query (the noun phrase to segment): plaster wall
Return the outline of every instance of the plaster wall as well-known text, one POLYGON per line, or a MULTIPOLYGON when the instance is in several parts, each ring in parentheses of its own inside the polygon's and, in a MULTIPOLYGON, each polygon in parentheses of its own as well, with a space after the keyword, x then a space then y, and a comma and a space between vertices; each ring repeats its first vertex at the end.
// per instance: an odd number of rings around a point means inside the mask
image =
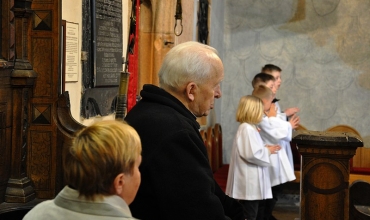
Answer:
MULTIPOLYGON (((223 35, 224 29, 224 2, 219 0, 211 0, 210 3, 210 7, 209 11, 210 11, 209 41, 209 45, 217 49, 219 56, 224 63, 224 67, 226 65, 224 61, 225 60, 224 53, 224 33, 223 35)), ((222 99, 215 99, 214 111, 212 111, 207 121, 207 126, 212 126, 216 123, 221 123, 221 107, 222 99)))
POLYGON ((364 139, 365 147, 370 147, 370 117, 369 113, 370 99, 370 13, 370 1, 328 0, 232 0, 225 0, 224 5, 224 52, 225 78, 222 84, 223 96, 221 100, 221 123, 223 127, 224 153, 224 163, 229 162, 233 139, 239 124, 235 120, 235 116, 237 105, 241 96, 251 94, 252 90, 251 81, 255 74, 259 73, 263 65, 270 63, 277 65, 282 68, 282 84, 277 95, 280 100, 280 105, 283 109, 296 106, 300 108, 301 124, 309 130, 316 130, 321 131, 335 125, 346 124, 356 129, 364 139))

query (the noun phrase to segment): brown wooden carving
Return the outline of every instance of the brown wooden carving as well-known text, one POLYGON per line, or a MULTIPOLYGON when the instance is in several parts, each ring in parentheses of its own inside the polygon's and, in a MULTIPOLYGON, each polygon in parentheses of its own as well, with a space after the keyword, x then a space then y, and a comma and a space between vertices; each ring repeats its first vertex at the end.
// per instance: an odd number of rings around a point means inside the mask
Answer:
POLYGON ((59 81, 60 77, 59 69, 60 55, 59 51, 61 22, 60 5, 60 1, 33 0, 31 8, 32 12, 29 23, 28 30, 28 41, 27 48, 29 60, 38 76, 33 89, 33 94, 30 100, 30 112, 31 112, 29 132, 29 151, 27 168, 34 186, 37 198, 46 199, 53 198, 58 192, 56 175, 61 168, 61 163, 57 163, 60 157, 58 153, 57 127, 55 119, 53 115, 61 88, 59 81), (47 159, 43 159, 44 164, 37 161, 42 155, 48 155, 47 159))
POLYGON ((302 155, 301 170, 301 211, 300 209, 301 220, 321 219, 332 220, 349 219, 349 161, 356 152, 357 147, 362 147, 363 143, 356 135, 351 133, 331 132, 306 131, 302 130, 295 132, 293 140, 297 145, 299 153, 302 155))
POLYGON ((57 101, 55 110, 52 115, 57 126, 56 137, 57 142, 56 145, 56 150, 57 158, 55 162, 57 165, 56 173, 54 174, 55 178, 55 188, 58 193, 65 185, 63 179, 63 175, 62 160, 71 145, 73 136, 75 132, 83 128, 84 126, 76 121, 72 116, 70 110, 70 106, 69 93, 64 91, 59 97, 57 101))
POLYGON ((31 201, 35 198, 35 194, 34 189, 28 176, 27 163, 27 153, 29 149, 28 140, 29 119, 30 111, 29 100, 32 95, 32 89, 37 75, 28 60, 27 47, 28 38, 26 37, 29 21, 29 17, 32 12, 30 8, 30 2, 19 0, 14 0, 14 6, 11 10, 13 14, 9 20, 14 28, 9 30, 10 33, 14 33, 14 36, 10 35, 10 42, 14 42, 14 48, 15 52, 13 60, 15 61, 10 77, 10 84, 12 88, 12 94, 11 131, 11 144, 7 147, 11 147, 10 177, 8 180, 5 195, 5 201, 12 203, 23 203, 31 201))
POLYGON ((39 186, 40 189, 50 189, 50 182, 49 180, 51 175, 52 175, 50 167, 52 166, 53 161, 51 161, 51 156, 50 151, 51 153, 50 145, 51 147, 52 132, 44 132, 32 131, 31 134, 32 139, 30 141, 32 148, 30 151, 30 156, 31 160, 28 162, 32 165, 29 174, 29 175, 35 185, 39 186))
POLYGON ((60 1, 40 0, 2 0, 0 4, 1 14, 0 18, 1 30, 0 37, 1 43, 0 52, 0 219, 8 219, 13 211, 22 211, 21 215, 44 199, 51 199, 64 187, 62 165, 63 149, 68 149, 74 133, 83 127, 71 117, 68 92, 61 94, 59 63, 60 59, 59 49, 61 16, 60 1))
POLYGON ((10 161, 11 147, 9 147, 11 142, 11 121, 9 116, 10 114, 9 108, 10 104, 10 100, 6 100, 11 96, 7 93, 11 90, 8 88, 2 88, 0 84, 0 203, 4 202, 4 197, 7 184, 10 174, 10 161), (8 94, 8 96, 5 95, 8 94))

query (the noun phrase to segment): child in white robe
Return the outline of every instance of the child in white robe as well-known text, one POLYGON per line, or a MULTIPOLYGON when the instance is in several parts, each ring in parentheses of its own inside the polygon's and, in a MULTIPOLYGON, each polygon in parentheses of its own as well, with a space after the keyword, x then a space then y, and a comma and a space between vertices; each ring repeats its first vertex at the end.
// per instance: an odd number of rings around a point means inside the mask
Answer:
MULTIPOLYGON (((276 94, 280 87, 282 82, 281 75, 282 69, 279 67, 273 64, 266 64, 262 69, 261 71, 274 77, 274 79, 275 79, 273 92, 276 94)), ((274 103, 276 107, 277 111, 277 117, 278 117, 285 121, 290 117, 297 117, 294 115, 300 111, 301 110, 297 107, 293 107, 285 109, 287 110, 282 111, 278 102, 279 100, 275 98, 274 99, 274 103)), ((291 163, 292 169, 294 170, 293 156, 291 151, 290 144, 285 144, 286 150, 287 155, 290 163, 291 163)))
MULTIPOLYGON (((261 123, 262 133, 262 138, 264 141, 269 143, 278 141, 282 142, 280 144, 284 149, 287 155, 288 160, 291 165, 292 172, 294 172, 293 159, 291 150, 290 145, 292 130, 289 126, 289 124, 294 128, 298 127, 299 117, 294 114, 288 124, 286 114, 281 112, 279 107, 278 102, 273 102, 271 105, 270 111, 266 112, 266 118, 265 116, 261 123), (279 118, 284 122, 276 119, 279 118), (267 135, 264 134, 267 133, 267 135)), ((261 72, 255 75, 252 85, 255 90, 259 85, 264 85, 271 89, 275 98, 278 86, 277 87, 276 83, 280 85, 280 80, 278 83, 274 76, 270 74, 261 72)), ((272 175, 273 186, 279 184, 276 177, 279 177, 279 165, 275 164, 273 160, 270 170, 270 176, 272 175)), ((282 180, 279 182, 286 182, 291 180, 282 180)), ((279 155, 283 157, 285 162, 285 155, 279 155)), ((272 66, 270 64, 265 66, 272 66)), ((288 177, 289 175, 290 172, 288 172, 288 177)))
MULTIPOLYGON (((277 109, 273 103, 269 112, 266 112, 262 120, 259 124, 261 131, 260 133, 263 141, 266 144, 279 144, 282 148, 277 155, 271 156, 271 165, 269 169, 273 198, 266 201, 265 205, 265 219, 274 219, 272 212, 277 200, 277 196, 282 190, 281 184, 291 181, 295 179, 294 170, 288 155, 291 155, 290 143, 292 136, 292 128, 296 128, 299 123, 299 117, 295 115, 290 118, 290 121, 286 121, 282 116, 277 113, 277 109)), ((264 94, 266 93, 264 87, 260 85, 255 88, 252 94, 262 99, 264 105, 269 105, 272 101, 264 94)), ((275 79, 272 76, 271 80, 275 79)))
POLYGON ((276 154, 279 149, 280 151, 280 146, 276 145, 264 145, 260 136, 259 131, 256 125, 261 121, 264 109, 262 102, 259 98, 250 95, 248 96, 243 96, 240 100, 236 116, 236 120, 241 123, 235 136, 231 156, 228 176, 226 190, 226 194, 233 198, 238 199, 244 208, 245 215, 248 220, 263 219, 264 210, 259 209, 260 203, 269 198, 272 198, 271 186, 267 167, 270 165, 270 154, 276 154))

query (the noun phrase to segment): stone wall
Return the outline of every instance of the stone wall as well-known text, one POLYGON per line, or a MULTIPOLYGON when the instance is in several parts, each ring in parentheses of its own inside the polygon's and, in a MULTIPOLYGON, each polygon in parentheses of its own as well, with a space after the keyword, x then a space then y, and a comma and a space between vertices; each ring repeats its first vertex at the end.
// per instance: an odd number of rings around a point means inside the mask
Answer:
POLYGON ((224 52, 225 78, 222 84, 221 123, 223 127, 224 141, 224 162, 228 163, 230 155, 232 143, 238 124, 234 119, 239 98, 252 92, 251 81, 255 74, 259 73, 263 65, 271 63, 282 67, 282 85, 276 97, 281 98, 280 105, 283 109, 295 106, 300 108, 301 124, 308 129, 320 131, 339 124, 346 124, 356 129, 364 139, 365 146, 370 147, 370 118, 369 114, 370 98, 370 28, 370 2, 366 0, 273 0, 226 0, 224 7, 224 52))

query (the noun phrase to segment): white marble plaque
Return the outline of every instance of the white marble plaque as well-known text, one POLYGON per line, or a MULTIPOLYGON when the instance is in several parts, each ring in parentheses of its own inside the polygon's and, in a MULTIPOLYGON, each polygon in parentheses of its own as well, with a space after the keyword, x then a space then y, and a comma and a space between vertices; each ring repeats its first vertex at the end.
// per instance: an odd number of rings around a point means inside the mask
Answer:
POLYGON ((78 41, 79 37, 78 32, 78 24, 76 23, 66 22, 66 38, 65 65, 65 81, 68 82, 78 81, 79 60, 78 57, 78 46, 79 42, 78 41))

